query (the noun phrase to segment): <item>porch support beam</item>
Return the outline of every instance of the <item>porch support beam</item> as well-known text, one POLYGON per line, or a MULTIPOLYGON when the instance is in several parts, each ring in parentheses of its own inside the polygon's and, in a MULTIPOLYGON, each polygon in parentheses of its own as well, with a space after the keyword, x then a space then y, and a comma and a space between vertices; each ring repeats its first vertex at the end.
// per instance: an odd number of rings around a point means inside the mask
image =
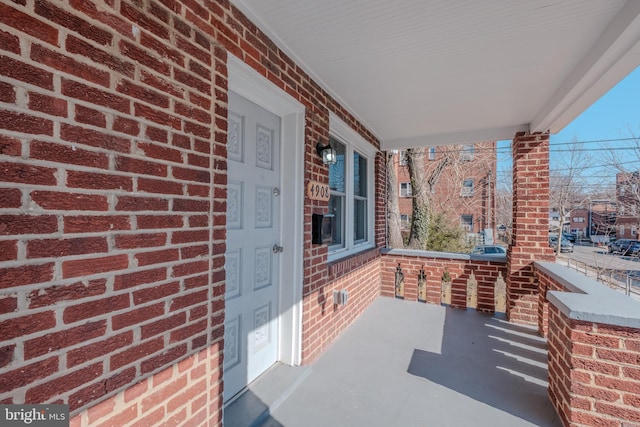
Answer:
POLYGON ((507 256, 507 313, 509 320, 518 323, 537 325, 538 313, 538 286, 534 276, 533 262, 542 260, 553 261, 555 257, 552 248, 548 246, 549 204, 549 133, 517 132, 512 142, 513 160, 513 215, 512 236, 507 256))

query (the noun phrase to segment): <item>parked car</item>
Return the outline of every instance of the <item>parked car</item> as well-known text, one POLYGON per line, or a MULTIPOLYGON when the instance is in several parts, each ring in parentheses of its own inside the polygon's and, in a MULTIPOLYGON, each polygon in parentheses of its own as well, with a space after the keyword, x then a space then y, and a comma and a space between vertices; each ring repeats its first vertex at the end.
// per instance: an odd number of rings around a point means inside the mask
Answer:
POLYGON ((629 247, 634 244, 639 242, 638 240, 628 239, 617 239, 619 240, 612 241, 609 246, 609 252, 616 254, 626 255, 629 250, 629 247))
POLYGON ((640 254, 640 241, 633 241, 627 248, 625 255, 635 256, 639 256, 640 254))
MULTIPOLYGON (((560 244, 560 252, 567 252, 572 253, 574 250, 574 244, 569 241, 566 238, 562 237, 560 244)), ((549 239, 549 246, 553 248, 555 252, 557 249, 558 236, 550 236, 549 239)))
POLYGON ((576 235, 573 233, 563 233, 562 236, 570 242, 573 243, 575 243, 576 239, 576 235))
POLYGON ((478 254, 496 256, 506 256, 506 250, 504 247, 497 245, 479 245, 472 248, 471 254, 478 254))

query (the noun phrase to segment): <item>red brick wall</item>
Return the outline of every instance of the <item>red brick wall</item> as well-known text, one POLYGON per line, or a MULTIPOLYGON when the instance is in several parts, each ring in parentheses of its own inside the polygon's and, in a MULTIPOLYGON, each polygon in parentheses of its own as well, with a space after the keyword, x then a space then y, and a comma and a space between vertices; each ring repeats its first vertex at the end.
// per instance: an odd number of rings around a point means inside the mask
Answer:
POLYGON ((548 337, 549 355, 549 394, 552 402, 565 425, 577 426, 603 426, 618 427, 640 425, 640 330, 568 319, 556 306, 549 305, 549 333, 548 337))
MULTIPOLYGON (((202 3, 176 0, 81 1, 57 2, 20 0, 0 4, 0 320, 0 402, 69 402, 73 415, 112 395, 116 400, 129 390, 147 386, 153 394, 156 377, 207 351, 211 360, 205 416, 214 422, 221 420, 221 373, 217 368, 222 358, 226 189, 227 51, 235 55, 307 107, 306 127, 305 179, 327 181, 327 169, 314 152, 317 140, 328 136, 330 110, 377 147, 375 138, 227 1, 202 3)), ((304 228, 305 357, 311 361, 338 333, 324 332, 311 344, 315 328, 342 330, 378 290, 378 280, 351 286, 352 301, 336 315, 317 322, 308 319, 323 303, 314 297, 325 287, 339 287, 326 263, 326 246, 311 246, 311 229, 304 228)), ((326 210, 326 203, 305 200, 304 222, 310 225, 312 213, 326 210)), ((366 257, 353 267, 373 276, 378 260, 366 257)), ((376 244, 383 244, 383 217, 378 212, 376 244)), ((111 415, 123 416, 128 409, 118 406, 111 415)), ((164 420, 180 413, 165 408, 164 420)), ((384 196, 376 190, 378 209, 384 196)), ((380 155, 375 164, 381 173, 380 155)))
POLYGON ((395 297, 395 274, 397 266, 401 266, 404 277, 404 300, 418 301, 418 276, 422 268, 426 272, 427 302, 433 304, 441 304, 441 278, 446 268, 452 280, 452 295, 451 306, 458 308, 467 308, 467 280, 473 271, 478 285, 478 311, 495 312, 494 295, 495 282, 501 274, 504 279, 506 275, 506 267, 504 262, 492 261, 463 260, 454 258, 426 257, 415 255, 400 255, 384 254, 381 260, 381 292, 383 296, 395 297))
POLYGON ((303 323, 303 364, 312 363, 331 343, 342 332, 355 320, 380 293, 380 279, 379 250, 376 248, 326 266, 317 267, 328 274, 328 280, 323 286, 316 282, 310 290, 304 292, 304 310, 306 314, 303 323), (334 305, 333 290, 346 290, 349 294, 347 305, 334 305))
POLYGON ((519 323, 538 324, 538 289, 533 270, 533 261, 554 260, 553 251, 548 244, 549 182, 549 134, 531 134, 522 132, 517 134, 513 141, 513 214, 512 239, 507 261, 507 312, 510 320, 519 323))

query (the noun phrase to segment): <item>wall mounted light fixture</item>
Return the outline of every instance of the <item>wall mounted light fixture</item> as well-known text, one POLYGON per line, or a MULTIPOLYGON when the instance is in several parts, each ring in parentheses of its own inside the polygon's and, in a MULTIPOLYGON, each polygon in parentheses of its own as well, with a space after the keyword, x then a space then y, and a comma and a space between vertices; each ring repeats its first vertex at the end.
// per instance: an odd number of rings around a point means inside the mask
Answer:
POLYGON ((335 164, 337 161, 337 155, 335 150, 329 142, 325 145, 318 141, 316 148, 318 155, 321 157, 324 164, 335 164))

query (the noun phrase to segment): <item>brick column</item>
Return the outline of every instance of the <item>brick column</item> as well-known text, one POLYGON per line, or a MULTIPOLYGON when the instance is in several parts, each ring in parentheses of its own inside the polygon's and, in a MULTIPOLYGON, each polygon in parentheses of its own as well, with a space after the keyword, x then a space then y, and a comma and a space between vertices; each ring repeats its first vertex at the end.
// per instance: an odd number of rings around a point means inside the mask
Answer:
POLYGON ((513 214, 512 237, 507 257, 507 313, 509 320, 519 323, 538 324, 538 286, 534 276, 533 261, 554 260, 554 254, 548 243, 549 191, 549 134, 520 132, 515 135, 512 146, 513 154, 513 214))

